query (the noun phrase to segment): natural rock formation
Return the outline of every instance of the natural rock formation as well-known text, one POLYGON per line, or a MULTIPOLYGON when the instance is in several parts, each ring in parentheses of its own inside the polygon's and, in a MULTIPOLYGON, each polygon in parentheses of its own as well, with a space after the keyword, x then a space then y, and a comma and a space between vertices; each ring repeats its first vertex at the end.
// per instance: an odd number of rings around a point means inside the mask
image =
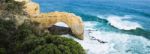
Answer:
POLYGON ((75 15, 71 13, 61 12, 51 12, 49 13, 43 13, 35 17, 31 17, 30 20, 32 21, 39 22, 41 27, 46 28, 47 28, 57 23, 58 22, 63 22, 67 24, 71 29, 73 33, 74 34, 75 34, 77 38, 82 39, 83 39, 83 33, 84 31, 83 28, 84 30, 83 26, 82 21, 80 17, 75 15))
POLYGON ((71 28, 72 32, 77 38, 82 39, 83 39, 84 28, 83 27, 83 23, 81 19, 81 17, 77 16, 72 13, 60 12, 56 12, 44 13, 40 13, 39 8, 39 4, 37 4, 29 0, 19 0, 19 2, 23 1, 27 2, 25 4, 26 9, 25 7, 25 10, 27 13, 31 18, 28 20, 34 21, 40 23, 40 27, 42 28, 46 28, 50 27, 58 22, 64 22, 65 23, 71 28))

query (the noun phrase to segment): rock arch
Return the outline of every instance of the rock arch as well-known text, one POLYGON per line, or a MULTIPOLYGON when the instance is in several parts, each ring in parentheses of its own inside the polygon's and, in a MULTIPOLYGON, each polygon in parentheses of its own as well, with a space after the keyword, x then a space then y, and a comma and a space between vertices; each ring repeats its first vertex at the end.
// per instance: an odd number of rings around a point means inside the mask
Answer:
POLYGON ((30 16, 30 19, 29 20, 38 22, 39 24, 40 22, 40 27, 47 28, 50 26, 51 26, 58 22, 63 22, 68 25, 71 29, 72 32, 77 38, 82 39, 83 39, 83 35, 84 31, 83 23, 81 19, 81 17, 77 16, 72 13, 60 12, 56 12, 44 13, 40 13, 40 9, 39 4, 36 3, 31 1, 32 0, 14 0, 20 2, 25 2, 25 9, 24 9, 26 13, 30 16))
POLYGON ((83 34, 84 30, 83 26, 84 28, 83 23, 81 19, 81 17, 77 16, 72 13, 60 12, 51 12, 49 13, 43 13, 37 16, 31 17, 30 20, 33 21, 40 23, 40 26, 44 27, 42 28, 47 28, 57 23, 58 22, 63 22, 69 26, 71 28, 72 32, 75 36, 76 37, 80 39, 83 39, 83 34))

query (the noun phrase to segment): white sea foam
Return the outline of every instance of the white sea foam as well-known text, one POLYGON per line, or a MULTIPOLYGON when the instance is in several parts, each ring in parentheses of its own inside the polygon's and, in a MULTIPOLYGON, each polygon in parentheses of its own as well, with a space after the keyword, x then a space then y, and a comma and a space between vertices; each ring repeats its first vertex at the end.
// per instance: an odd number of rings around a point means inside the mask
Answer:
POLYGON ((94 29, 94 28, 98 23, 99 25, 99 22, 91 21, 90 22, 88 21, 86 22, 84 22, 84 27, 86 27, 86 29, 94 29))
POLYGON ((126 34, 112 32, 98 31, 94 28, 93 27, 97 25, 94 23, 98 23, 96 22, 85 22, 84 25, 85 23, 85 27, 84 40, 80 40, 75 38, 68 35, 67 37, 72 38, 76 41, 80 43, 85 50, 86 50, 87 54, 149 54, 150 52, 150 48, 147 48, 147 46, 150 46, 150 41, 141 36, 137 36, 126 34), (92 40, 91 36, 92 37, 93 37, 97 39, 103 41, 108 43, 101 43, 96 40, 92 40), (93 30, 93 31, 90 32, 92 33, 89 33, 89 29, 90 27, 92 31, 93 30))
POLYGON ((122 16, 111 15, 107 16, 103 17, 105 16, 97 16, 103 19, 106 19, 109 23, 111 25, 119 29, 126 30, 130 30, 139 28, 143 28, 142 27, 139 23, 126 20, 124 19, 128 19, 132 18, 132 17, 128 15, 122 16))

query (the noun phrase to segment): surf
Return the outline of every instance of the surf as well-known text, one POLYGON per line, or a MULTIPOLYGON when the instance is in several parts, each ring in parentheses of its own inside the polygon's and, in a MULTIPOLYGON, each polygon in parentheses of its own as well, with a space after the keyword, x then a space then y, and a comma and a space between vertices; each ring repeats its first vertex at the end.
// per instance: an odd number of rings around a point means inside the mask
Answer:
POLYGON ((104 17, 106 18, 99 16, 97 16, 103 19, 106 19, 110 25, 116 28, 123 30, 136 30, 138 28, 143 28, 139 23, 126 20, 131 18, 133 18, 127 15, 123 16, 110 15, 108 16, 104 17))
POLYGON ((98 25, 99 22, 91 21, 87 21, 85 22, 84 23, 85 27, 84 32, 85 30, 84 35, 85 39, 83 40, 79 40, 75 38, 68 35, 63 35, 66 37, 71 38, 80 43, 86 51, 87 53, 88 54, 133 54, 131 53, 145 54, 149 52, 148 50, 150 50, 150 48, 147 47, 150 46, 150 44, 149 40, 145 38, 142 36, 132 35, 123 33, 111 32, 104 31, 96 29, 95 26, 98 25), (106 43, 99 42, 98 40, 105 42, 106 43), (144 50, 141 50, 142 49, 144 50))

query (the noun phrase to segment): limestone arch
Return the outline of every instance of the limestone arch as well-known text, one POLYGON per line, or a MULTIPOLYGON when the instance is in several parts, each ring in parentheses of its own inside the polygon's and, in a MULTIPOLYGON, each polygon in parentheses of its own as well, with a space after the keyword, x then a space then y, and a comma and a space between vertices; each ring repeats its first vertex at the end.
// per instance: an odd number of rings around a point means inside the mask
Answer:
POLYGON ((83 23, 81 19, 81 17, 77 16, 72 13, 60 12, 52 12, 48 13, 44 13, 39 15, 40 16, 33 17, 29 20, 34 21, 35 21, 41 24, 39 25, 45 28, 49 27, 56 24, 58 22, 62 22, 66 24, 70 27, 72 32, 75 36, 76 37, 82 40, 83 38, 84 28, 83 23))
POLYGON ((60 12, 56 12, 44 13, 40 13, 40 9, 39 4, 36 3, 31 1, 32 0, 14 0, 20 2, 25 2, 25 9, 24 9, 30 17, 30 19, 29 20, 38 22, 39 24, 40 22, 40 26, 43 26, 41 27, 46 28, 53 25, 58 22, 64 22, 65 23, 71 28, 72 32, 75 36, 76 37, 80 39, 83 39, 84 28, 83 23, 81 19, 81 17, 77 16, 76 15, 72 13, 60 12))
POLYGON ((62 21, 62 20, 56 22, 56 23, 61 22, 65 23, 69 28, 71 28, 72 33, 76 36, 75 37, 79 38, 79 39, 83 40, 83 33, 84 31, 82 22, 79 20, 78 21, 75 17, 75 19, 70 19, 69 18, 70 22, 66 20, 62 21))

